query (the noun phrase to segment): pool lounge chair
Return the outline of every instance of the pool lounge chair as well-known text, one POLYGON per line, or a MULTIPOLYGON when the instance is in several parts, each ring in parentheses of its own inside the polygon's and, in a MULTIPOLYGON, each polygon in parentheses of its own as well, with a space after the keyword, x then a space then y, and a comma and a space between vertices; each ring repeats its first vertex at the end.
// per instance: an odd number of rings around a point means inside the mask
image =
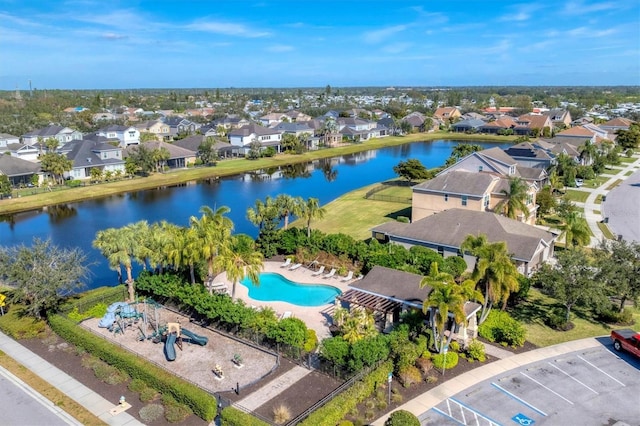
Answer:
POLYGON ((335 275, 336 271, 335 267, 334 269, 333 267, 330 272, 327 274, 323 275, 323 277, 324 279, 333 277, 335 275))
POLYGON ((324 271, 325 267, 323 264, 317 271, 311 274, 312 276, 316 276, 321 275, 324 271))
POLYGON ((285 262, 279 266, 282 268, 288 267, 291 263, 291 258, 287 258, 285 262))
POLYGON ((288 269, 292 271, 297 269, 301 267, 302 265, 301 263, 297 263, 293 265, 288 269))
POLYGON ((349 271, 347 276, 341 279, 342 282, 346 282, 352 279, 353 277, 353 271, 349 271))

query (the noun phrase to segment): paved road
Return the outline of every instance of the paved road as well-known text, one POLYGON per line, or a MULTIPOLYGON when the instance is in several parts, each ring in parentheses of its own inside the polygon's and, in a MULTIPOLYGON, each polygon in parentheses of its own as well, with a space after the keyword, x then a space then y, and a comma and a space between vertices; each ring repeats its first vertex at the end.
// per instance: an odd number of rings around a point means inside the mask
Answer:
POLYGON ((45 425, 49 426, 68 425, 80 426, 81 424, 72 417, 63 411, 34 390, 4 368, 0 367, 0 406, 3 407, 0 416, 0 424, 8 426, 14 425, 18 426, 31 425, 45 425))
POLYGON ((602 203, 602 210, 605 217, 608 217, 608 223, 611 230, 616 234, 627 240, 640 242, 640 170, 636 172, 607 194, 606 202, 602 203))

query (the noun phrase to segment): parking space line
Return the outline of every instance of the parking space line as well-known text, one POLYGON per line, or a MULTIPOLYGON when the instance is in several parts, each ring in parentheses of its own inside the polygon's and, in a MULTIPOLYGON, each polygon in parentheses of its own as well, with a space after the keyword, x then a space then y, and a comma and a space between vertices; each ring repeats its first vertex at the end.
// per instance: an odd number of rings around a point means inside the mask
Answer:
POLYGON ((436 407, 432 407, 432 410, 441 415, 453 421, 462 426, 466 426, 465 425, 455 418, 449 415, 436 407))
POLYGON ((577 355, 577 357, 586 363, 602 373, 613 380, 621 385, 621 386, 626 387, 626 385, 617 379, 598 367, 585 359, 579 355, 577 355))
POLYGON ((512 398, 536 412, 543 416, 548 416, 546 413, 519 397, 507 390, 503 388, 499 385, 493 382, 490 384, 506 394, 507 395, 512 398))
POLYGON ((547 390, 566 401, 572 405, 574 405, 574 403, 558 393, 554 391, 535 379, 529 376, 526 373, 522 372, 520 373, 535 383, 547 390))
POLYGON ((460 410, 463 423, 466 425, 467 425, 466 416, 465 418, 464 410, 462 406, 460 406, 460 410))
POLYGON ((484 420, 488 421, 490 426, 491 425, 496 425, 500 426, 500 423, 499 423, 483 414, 481 412, 477 411, 464 403, 455 399, 456 398, 449 398, 451 401, 456 403, 470 411, 478 416, 484 420))
POLYGON ((548 362, 548 364, 555 368, 562 373, 568 377, 581 385, 585 387, 597 395, 599 395, 599 393, 590 387, 574 377, 570 375, 566 372, 551 362, 548 362))

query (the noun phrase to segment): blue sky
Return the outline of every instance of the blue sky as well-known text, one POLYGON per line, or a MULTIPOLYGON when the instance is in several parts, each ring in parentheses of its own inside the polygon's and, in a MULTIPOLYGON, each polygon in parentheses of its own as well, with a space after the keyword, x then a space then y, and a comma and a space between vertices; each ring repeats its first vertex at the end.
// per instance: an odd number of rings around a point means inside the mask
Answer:
POLYGON ((387 0, 214 1, 76 0, 65 1, 21 0, 0 0, 0 89, 27 89, 29 78, 38 89, 172 88, 281 87, 413 86, 520 85, 640 85, 640 3, 636 0, 603 1, 574 0, 558 2, 464 1, 450 2, 387 0))

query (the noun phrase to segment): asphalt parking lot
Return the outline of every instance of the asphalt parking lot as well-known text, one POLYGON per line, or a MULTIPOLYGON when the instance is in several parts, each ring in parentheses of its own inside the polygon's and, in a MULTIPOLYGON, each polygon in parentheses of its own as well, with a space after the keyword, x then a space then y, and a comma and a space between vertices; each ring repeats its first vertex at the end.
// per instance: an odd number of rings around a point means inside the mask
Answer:
POLYGON ((603 339, 603 347, 569 353, 562 356, 551 358, 516 369, 477 384, 447 399, 419 416, 422 425, 543 425, 640 425, 640 361, 625 353, 618 353, 613 350, 611 343, 603 339))

